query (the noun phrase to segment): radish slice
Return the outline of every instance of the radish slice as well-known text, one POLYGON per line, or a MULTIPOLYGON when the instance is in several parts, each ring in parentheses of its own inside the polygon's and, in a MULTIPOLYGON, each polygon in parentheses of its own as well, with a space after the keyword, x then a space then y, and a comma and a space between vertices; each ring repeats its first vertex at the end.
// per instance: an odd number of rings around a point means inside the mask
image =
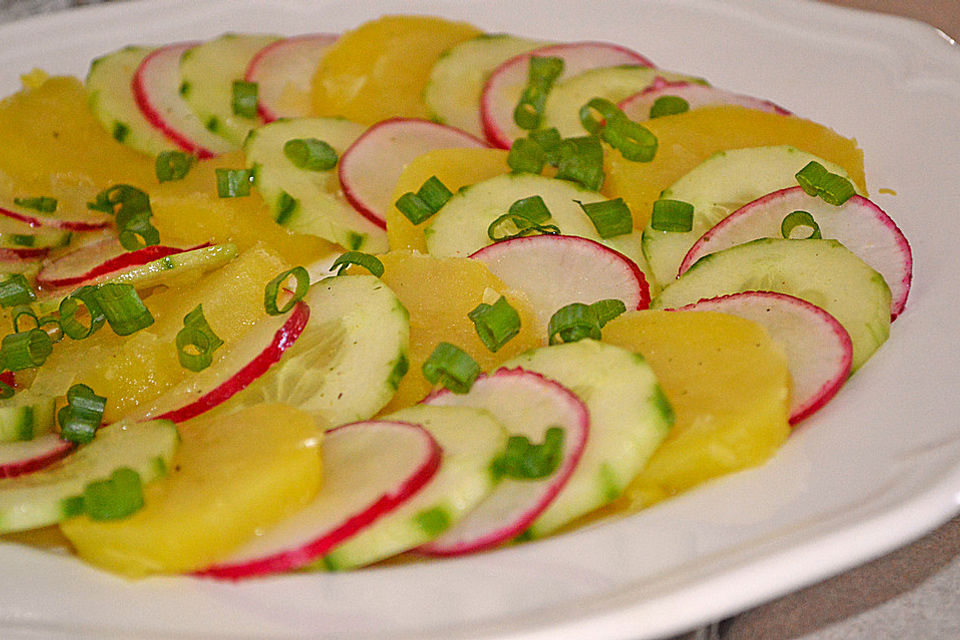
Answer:
POLYGON ((673 96, 686 100, 690 110, 706 106, 727 105, 736 105, 757 110, 785 115, 793 115, 789 111, 769 101, 697 83, 685 81, 670 81, 658 76, 651 86, 619 103, 620 108, 626 116, 635 121, 650 120, 650 110, 657 99, 666 96, 673 96))
POLYGON ((653 63, 639 53, 618 45, 600 42, 578 42, 545 46, 517 56, 503 63, 493 71, 485 84, 481 99, 481 113, 484 134, 491 145, 506 149, 510 148, 514 139, 525 136, 526 132, 515 125, 513 118, 513 112, 528 81, 529 60, 532 56, 543 57, 558 57, 564 60, 564 70, 557 82, 590 69, 623 65, 637 65, 647 67, 654 67, 653 63))
POLYGON ((503 424, 512 435, 524 435, 533 443, 543 443, 548 427, 559 426, 564 432, 562 458, 554 472, 545 478, 520 480, 503 478, 492 493, 462 519, 436 539, 419 549, 429 555, 458 555, 492 548, 521 534, 550 504, 566 484, 580 459, 587 441, 590 420, 586 407, 573 393, 561 385, 538 374, 519 369, 500 370, 475 382, 468 394, 457 394, 444 390, 427 397, 423 402, 428 405, 473 407, 486 410, 503 424))
MULTIPOLYGON (((809 212, 819 226, 822 237, 836 239, 883 276, 891 291, 891 319, 895 319, 904 309, 911 285, 913 260, 910 245, 894 221, 874 203, 856 194, 839 207, 827 203, 820 198, 809 196, 798 186, 773 192, 745 205, 731 214, 705 233, 690 249, 681 263, 679 273, 682 274, 704 255, 759 238, 770 237, 781 238, 781 224, 785 217, 798 210, 809 212)), ((809 227, 801 227, 802 231, 809 233, 809 227)))
POLYGON ((448 148, 470 148, 486 146, 484 142, 458 129, 419 119, 396 118, 380 122, 369 129, 344 152, 339 162, 339 178, 346 198, 360 213, 379 226, 385 228, 385 212, 392 204, 393 190, 404 168, 417 157, 432 150, 448 148))
POLYGON ((266 124, 281 118, 306 117, 312 115, 310 100, 311 81, 315 70, 328 49, 337 40, 338 36, 329 34, 308 34, 279 40, 261 49, 250 62, 244 80, 258 84, 258 111, 266 124))
POLYGON ((231 144, 208 130, 180 95, 180 58, 183 53, 199 43, 191 42, 167 45, 155 51, 145 58, 135 73, 132 86, 137 104, 148 121, 160 130, 179 148, 200 158, 209 158, 233 150, 231 144))
POLYGON ((482 262, 510 288, 517 289, 526 294, 542 327, 547 327, 550 317, 560 308, 574 302, 588 304, 605 299, 621 299, 629 310, 647 308, 650 298, 648 283, 636 263, 620 253, 590 239, 575 236, 542 235, 516 238, 491 244, 469 256, 482 262))
POLYGON ((139 409, 130 416, 135 421, 150 419, 166 419, 178 423, 197 416, 226 401, 268 371, 272 365, 279 361, 284 352, 298 339, 306 325, 310 314, 309 307, 300 301, 286 316, 266 316, 249 330, 228 353, 221 356, 209 367, 197 373, 161 396, 151 404, 139 409))
POLYGON ((184 252, 188 249, 159 245, 150 246, 134 251, 127 251, 116 238, 110 237, 99 242, 83 246, 59 257, 45 265, 37 275, 36 281, 39 286, 56 288, 88 283, 100 277, 135 267, 172 255, 184 252))
POLYGON ((7 442, 0 444, 0 478, 11 478, 37 471, 63 458, 74 449, 74 443, 62 440, 57 433, 50 432, 30 440, 25 441, 7 442))
POLYGON ((792 380, 792 393, 789 422, 795 424, 814 413, 832 398, 850 375, 852 360, 852 344, 849 334, 835 318, 821 308, 793 296, 774 292, 748 291, 699 301, 679 308, 682 311, 717 311, 742 317, 761 325, 784 350, 792 380))
POLYGON ((82 213, 71 212, 68 217, 62 217, 58 215, 45 215, 9 202, 0 204, 0 216, 23 222, 33 227, 41 227, 71 231, 86 231, 99 230, 112 226, 112 219, 101 213, 91 211, 82 213))
POLYGON ((441 451, 433 437, 419 425, 389 421, 368 421, 344 425, 325 433, 322 448, 324 482, 314 501, 288 519, 276 525, 223 560, 201 571, 197 575, 235 580, 266 575, 300 568, 367 527, 413 496, 433 477, 440 465, 441 451))

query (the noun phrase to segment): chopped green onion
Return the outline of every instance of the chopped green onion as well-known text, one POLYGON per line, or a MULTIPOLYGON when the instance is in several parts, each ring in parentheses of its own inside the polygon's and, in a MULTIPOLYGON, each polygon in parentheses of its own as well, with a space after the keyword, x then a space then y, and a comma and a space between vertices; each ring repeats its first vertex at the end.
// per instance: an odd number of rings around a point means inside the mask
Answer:
POLYGON ((640 124, 631 120, 612 102, 603 98, 593 98, 580 109, 580 121, 589 133, 600 137, 620 152, 625 159, 638 162, 649 162, 654 158, 658 145, 657 139, 650 131, 640 124), (595 114, 600 114, 598 119, 595 114))
POLYGON ((185 178, 196 161, 195 157, 180 151, 165 151, 158 154, 155 163, 155 173, 157 178, 160 183, 181 180, 185 178))
POLYGON ((539 224, 545 222, 551 218, 551 214, 541 196, 535 195, 515 201, 510 207, 508 211, 511 214, 521 216, 534 223, 539 224))
POLYGON ((599 190, 604 181, 603 164, 603 151, 601 143, 595 136, 580 137, 564 139, 558 150, 557 169, 556 178, 577 182, 586 188, 594 191, 599 190))
POLYGON ((492 461, 491 468, 494 477, 498 479, 505 477, 521 480, 529 480, 547 477, 556 471, 562 459, 565 431, 557 426, 551 426, 546 430, 543 444, 534 444, 524 435, 511 436, 508 440, 504 452, 492 461))
POLYGON ((559 309, 552 315, 548 324, 548 340, 551 345, 560 342, 573 342, 586 338, 601 339, 601 328, 613 319, 626 311, 626 305, 619 299, 605 299, 593 303, 589 305, 581 303, 571 303, 559 309))
POLYGON ((15 333, 5 336, 0 344, 0 362, 4 368, 14 371, 41 366, 52 351, 52 342, 49 336, 43 331, 39 329, 31 329, 31 330, 19 333, 15 333))
POLYGON ((218 196, 222 198, 235 197, 244 197, 249 196, 254 175, 251 170, 243 169, 215 169, 216 176, 218 196))
POLYGON ((203 313, 202 304, 198 304, 195 308, 184 317, 183 322, 184 326, 178 333, 175 340, 180 365, 189 370, 196 372, 204 369, 211 364, 214 351, 224 344, 208 324, 203 313))
POLYGON ((87 516, 96 521, 105 521, 121 519, 129 516, 140 510, 144 504, 142 482, 138 472, 128 467, 122 467, 115 470, 108 479, 91 482, 85 487, 83 495, 83 509, 87 516))
POLYGON ((265 286, 264 303, 266 312, 270 315, 281 315, 291 310, 308 292, 310 285, 309 275, 306 269, 300 265, 280 274, 265 286), (291 276, 295 281, 295 288, 292 296, 282 308, 278 308, 278 298, 281 288, 291 276))
POLYGON ((622 300, 616 299, 604 299, 595 302, 590 305, 597 317, 599 327, 602 328, 610 321, 622 314, 626 312, 626 305, 622 300))
POLYGON ((58 202, 55 198, 44 196, 38 197, 14 198, 14 203, 19 206, 39 212, 44 213, 52 213, 57 210, 58 202))
POLYGON ((688 101, 678 96, 666 95, 657 98, 651 107, 648 115, 652 119, 665 116, 683 113, 690 109, 688 101))
POLYGON ((563 73, 564 63, 563 58, 532 56, 529 61, 528 82, 518 103, 514 110, 513 116, 516 124, 521 128, 527 130, 537 129, 540 124, 547 97, 555 81, 563 73))
POLYGON ((376 257, 369 254, 357 251, 349 251, 339 256, 328 270, 332 271, 337 270, 337 275, 343 275, 347 267, 352 264, 359 265, 377 277, 382 276, 384 271, 384 264, 376 257))
POLYGON ((14 388, 6 383, 0 380, 0 400, 11 399, 16 393, 14 388))
POLYGON ((781 224, 781 233, 783 238, 787 239, 791 238, 793 230, 798 227, 807 227, 811 229, 811 233, 804 239, 818 239, 822 238, 820 229, 818 224, 814 218, 809 212, 801 210, 796 210, 785 216, 781 224))
POLYGON ((436 176, 433 176, 423 183, 417 194, 425 203, 435 211, 437 211, 447 203, 453 194, 436 176))
POLYGON ((524 216, 508 212, 498 217, 489 224, 487 231, 488 237, 495 242, 538 234, 547 235, 560 235, 560 229, 555 225, 542 225, 535 223, 524 216), (512 234, 508 229, 511 224, 513 228, 512 234))
POLYGON ((435 176, 431 176, 420 188, 416 193, 408 192, 399 198, 395 204, 398 210, 414 225, 420 224, 434 215, 453 196, 452 192, 435 176))
POLYGON ((66 395, 67 405, 59 410, 57 417, 60 428, 60 435, 62 439, 80 444, 84 444, 93 440, 96 431, 101 423, 106 403, 106 397, 98 396, 88 385, 76 384, 71 386, 66 395))
POLYGON ((152 226, 150 219, 152 212, 148 195, 143 191, 130 185, 120 184, 108 188, 97 195, 94 202, 88 203, 88 208, 106 213, 115 215, 115 220, 119 233, 119 239, 123 247, 129 251, 136 250, 159 243, 159 232, 152 226))
POLYGON ((456 346, 446 342, 440 342, 422 366, 422 372, 425 378, 432 384, 441 384, 452 392, 459 394, 465 394, 469 391, 481 370, 475 361, 465 352, 456 346))
POLYGON ((654 202, 651 218, 651 228, 658 231, 677 232, 688 232, 692 230, 694 209, 692 204, 678 200, 660 199, 654 202))
POLYGON ((234 81, 232 84, 232 112, 236 115, 251 119, 257 118, 258 94, 258 83, 242 81, 234 81))
POLYGON ((275 219, 277 223, 283 225, 297 209, 299 202, 285 191, 282 191, 278 197, 277 206, 277 215, 275 219))
POLYGON ((628 118, 622 113, 608 121, 607 125, 603 130, 602 137, 614 148, 618 150, 625 159, 635 162, 650 162, 655 157, 658 146, 658 139, 646 127, 628 118))
POLYGON ((588 133, 595 135, 600 135, 613 119, 622 114, 622 112, 612 101, 602 98, 594 98, 580 108, 579 117, 581 123, 588 133), (595 114, 599 114, 600 118, 595 117, 595 114))
POLYGON ((128 218, 117 216, 117 221, 119 232, 118 238, 122 246, 128 251, 134 251, 159 244, 160 240, 159 231, 150 223, 151 212, 144 212, 128 218))
POLYGON ((605 239, 633 232, 632 214, 622 198, 617 199, 584 204, 579 201, 575 201, 590 219, 601 238, 605 239))
POLYGON ((0 306, 7 308, 28 304, 36 300, 36 295, 32 289, 26 278, 23 274, 16 273, 10 275, 0 283, 0 306))
POLYGON ((546 161, 551 164, 556 165, 559 159, 559 148, 564 140, 555 126, 547 129, 540 129, 532 131, 528 134, 528 138, 539 145, 544 150, 546 161))
POLYGON ((313 172, 328 171, 334 168, 338 161, 338 155, 335 149, 326 142, 315 138, 299 138, 286 141, 283 147, 283 152, 287 159, 295 166, 300 169, 313 172))
POLYGON ((63 340, 65 335, 61 322, 57 315, 51 314, 38 319, 38 328, 46 332, 50 337, 52 342, 55 344, 63 340))
POLYGON ((33 323, 32 329, 40 328, 40 324, 36 314, 29 305, 21 305, 14 308, 11 313, 14 332, 19 333, 28 329, 20 327, 20 319, 25 316, 32 319, 33 323))
POLYGON ((142 301, 133 285, 126 283, 105 283, 94 288, 93 296, 110 326, 117 335, 125 336, 136 332, 153 324, 155 319, 142 301))
POLYGON ((113 215, 125 210, 129 214, 150 210, 149 197, 147 193, 135 187, 124 184, 119 184, 110 187, 97 194, 94 201, 87 204, 87 208, 113 215))
POLYGON ((486 347, 492 352, 496 352, 520 332, 521 320, 519 314, 509 303, 505 297, 501 296, 493 305, 482 303, 468 313, 468 317, 474 324, 478 335, 486 347))
POLYGON ((815 161, 811 161, 795 175, 797 182, 808 195, 820 197, 829 204, 840 206, 856 193, 852 183, 842 176, 828 171, 824 166, 815 161))
POLYGON ((59 316, 61 327, 64 333, 72 339, 77 340, 85 339, 101 328, 106 321, 106 317, 97 299, 93 294, 95 287, 89 286, 82 286, 60 302, 59 309, 59 316), (77 317, 81 305, 85 308, 88 321, 86 325, 77 317))
POLYGON ((511 170, 518 173, 523 173, 540 174, 546 163, 546 153, 542 146, 531 138, 517 138, 512 145, 507 158, 507 163, 511 170))

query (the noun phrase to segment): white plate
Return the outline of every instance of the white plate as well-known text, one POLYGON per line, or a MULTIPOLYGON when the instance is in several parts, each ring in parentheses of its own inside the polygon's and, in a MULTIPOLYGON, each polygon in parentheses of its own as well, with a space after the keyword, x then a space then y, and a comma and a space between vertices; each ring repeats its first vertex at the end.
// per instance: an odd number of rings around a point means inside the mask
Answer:
POLYGON ((704 76, 719 86, 764 97, 858 139, 865 150, 870 191, 891 188, 899 195, 877 195, 878 202, 898 221, 916 252, 915 284, 906 311, 893 326, 891 339, 822 412, 802 427, 768 466, 722 480, 635 516, 532 544, 463 559, 342 574, 284 576, 236 585, 189 579, 152 579, 132 583, 98 572, 76 561, 14 546, 0 546, 3 571, 0 630, 2 638, 294 638, 599 638, 639 640, 681 631, 750 606, 865 561, 916 538, 956 513, 960 492, 960 383, 958 278, 960 226, 960 52, 938 33, 918 24, 808 3, 766 0, 547 1, 498 0, 409 2, 273 0, 119 3, 32 19, 0 27, 0 94, 14 91, 20 74, 34 67, 83 75, 91 58, 122 45, 209 37, 228 30, 295 32, 344 30, 383 13, 416 11, 466 19, 489 31, 507 31, 551 40, 604 39, 635 47, 662 66, 704 76))

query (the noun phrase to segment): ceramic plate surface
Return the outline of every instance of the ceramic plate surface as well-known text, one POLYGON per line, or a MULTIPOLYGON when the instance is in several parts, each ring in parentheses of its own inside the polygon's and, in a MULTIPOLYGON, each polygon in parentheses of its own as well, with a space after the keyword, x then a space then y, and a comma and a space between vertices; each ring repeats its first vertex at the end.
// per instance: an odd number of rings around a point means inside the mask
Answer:
POLYGON ((34 67, 84 76, 90 59, 121 46, 211 37, 226 31, 331 32, 346 30, 383 13, 416 12, 467 20, 484 29, 553 40, 603 39, 631 46, 663 67, 700 75, 720 87, 763 97, 857 139, 865 151, 868 185, 877 202, 897 221, 915 250, 915 284, 905 313, 893 325, 890 340, 824 410, 804 425, 767 466, 721 480, 637 515, 536 543, 462 559, 341 574, 292 575, 230 585, 181 577, 128 582, 90 568, 75 559, 1 544, 0 636, 4 638, 382 638, 595 638, 640 640, 682 631, 748 607, 863 562, 914 539, 955 514, 960 496, 960 371, 958 278, 960 225, 960 50, 936 31, 916 23, 809 3, 767 0, 533 1, 522 0, 428 1, 205 0, 188 2, 152 1, 103 5, 0 25, 0 94, 14 92, 20 75, 34 67))

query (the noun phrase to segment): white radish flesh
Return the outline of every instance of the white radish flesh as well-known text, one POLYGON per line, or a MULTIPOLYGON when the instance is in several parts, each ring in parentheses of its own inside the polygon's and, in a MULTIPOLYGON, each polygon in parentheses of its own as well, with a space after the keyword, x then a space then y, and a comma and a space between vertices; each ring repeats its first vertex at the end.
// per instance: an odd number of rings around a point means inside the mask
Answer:
POLYGON ((363 215, 378 225, 385 228, 385 213, 392 204, 393 190, 406 165, 419 156, 429 151, 447 148, 473 148, 486 146, 484 142, 458 129, 419 119, 396 118, 381 122, 373 126, 359 138, 341 156, 339 166, 339 177, 346 199, 363 215))
POLYGON ((575 302, 587 304, 606 299, 622 300, 628 310, 645 309, 650 301, 649 287, 642 272, 634 262, 618 252, 590 239, 575 236, 541 235, 510 239, 487 246, 469 256, 482 262, 509 287, 523 291, 527 296, 542 328, 546 328, 551 316, 557 309, 575 302))
POLYGON ((651 86, 640 92, 621 101, 618 105, 627 117, 635 121, 642 121, 650 119, 651 108, 660 97, 670 96, 683 99, 690 110, 702 107, 721 105, 734 105, 784 115, 792 115, 789 111, 767 100, 732 92, 707 85, 686 81, 671 81, 659 76, 651 86))
POLYGON ((281 118, 307 117, 312 114, 310 95, 312 77, 322 58, 339 36, 331 34, 306 34, 277 41, 261 49, 250 62, 245 79, 258 85, 258 111, 265 122, 269 123, 281 118))
POLYGON ((191 42, 172 44, 158 49, 144 59, 134 76, 133 85, 134 96, 141 111, 150 123, 162 131, 167 138, 182 150, 202 158, 209 158, 233 150, 233 145, 209 131, 181 96, 180 59, 183 53, 198 43, 191 42))

